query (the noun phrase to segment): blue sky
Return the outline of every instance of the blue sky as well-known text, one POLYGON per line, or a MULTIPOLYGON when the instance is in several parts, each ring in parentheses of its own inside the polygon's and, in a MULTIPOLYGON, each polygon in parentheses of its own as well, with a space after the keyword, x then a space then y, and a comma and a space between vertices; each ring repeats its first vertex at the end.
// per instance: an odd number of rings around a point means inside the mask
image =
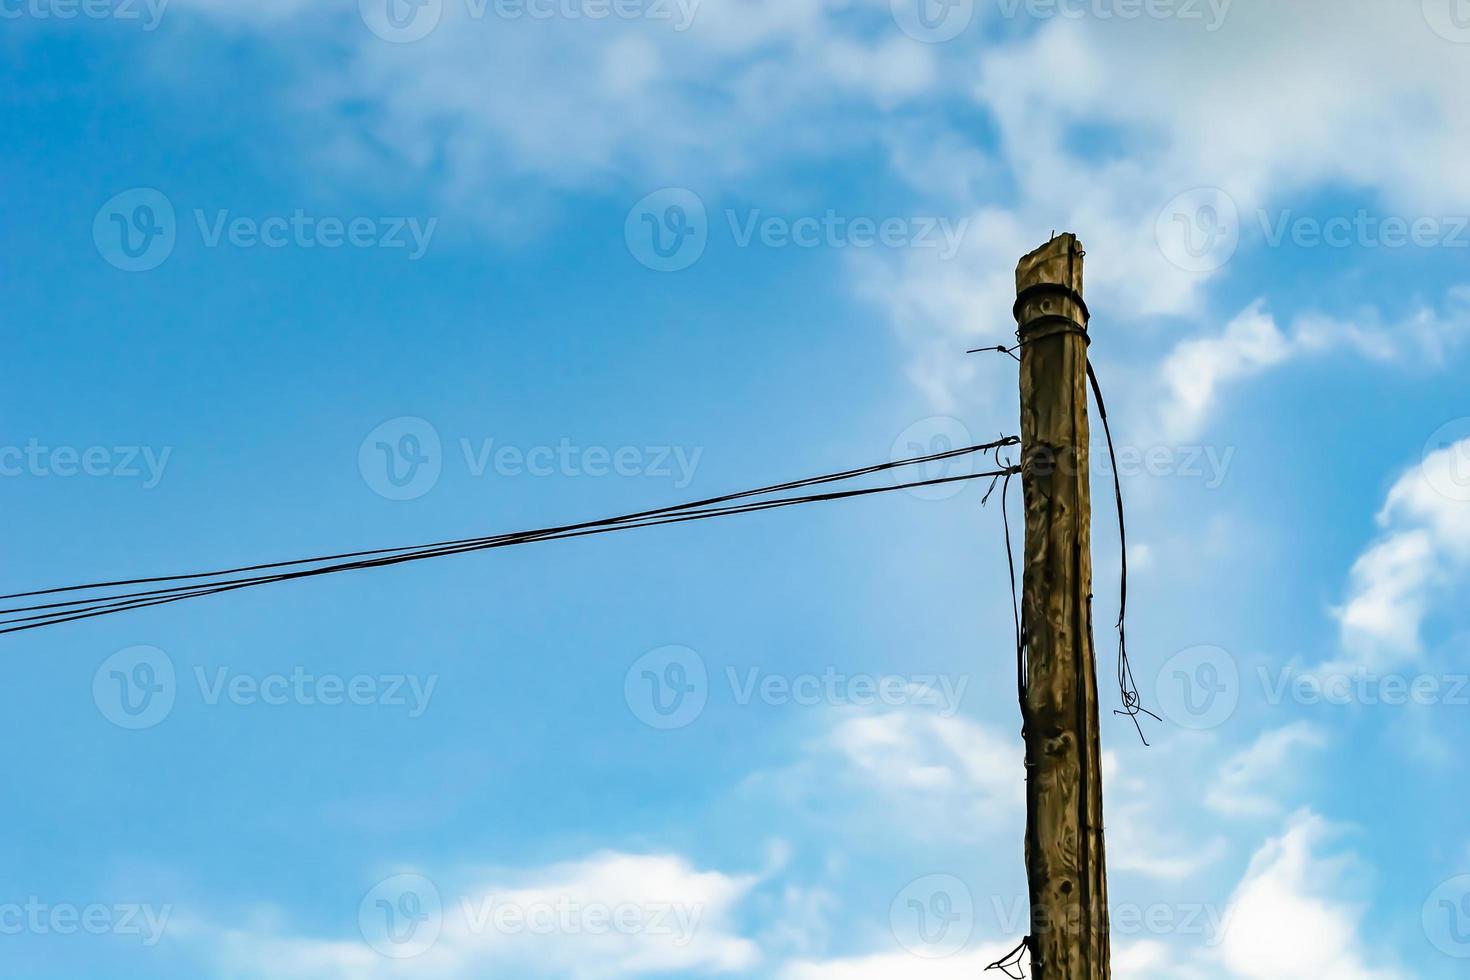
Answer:
MULTIPOLYGON (((1014 364, 962 352, 1009 337, 1015 260, 1058 229, 1086 245, 1094 360, 1109 400, 1129 507, 1131 649, 1145 699, 1165 717, 1142 746, 1126 719, 1103 715, 1115 974, 1129 979, 1452 978, 1470 956, 1470 840, 1457 747, 1470 735, 1465 590, 1470 564, 1470 410, 1464 397, 1470 315, 1469 14, 1457 0, 1250 2, 769 0, 348 3, 0 1, 0 244, 8 342, 0 446, 4 591, 503 531, 620 513, 883 460, 910 448, 1016 432, 1014 364)), ((10 747, 0 883, 0 973, 21 978, 773 977, 782 980, 975 976, 1025 932, 1020 749, 999 506, 978 482, 941 498, 909 493, 471 556, 251 591, 3 637, 10 672, 0 730, 10 747)), ((1118 554, 1106 472, 1094 473, 1099 673, 1113 671, 1118 554)))

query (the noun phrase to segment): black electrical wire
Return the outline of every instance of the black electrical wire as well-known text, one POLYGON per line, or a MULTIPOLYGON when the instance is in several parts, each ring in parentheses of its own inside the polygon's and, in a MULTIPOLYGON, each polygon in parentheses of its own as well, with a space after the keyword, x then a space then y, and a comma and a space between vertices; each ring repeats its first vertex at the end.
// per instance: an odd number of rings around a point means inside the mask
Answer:
POLYGON ((31 591, 3 597, 18 598, 169 582, 188 582, 167 588, 104 595, 0 610, 0 614, 41 613, 0 620, 0 634, 22 631, 257 586, 351 570, 378 567, 540 541, 565 539, 630 529, 678 523, 957 482, 965 480, 1006 475, 1008 470, 971 474, 878 487, 751 501, 755 496, 837 482, 892 469, 991 451, 1018 442, 1013 437, 990 443, 845 471, 618 517, 541 529, 422 545, 364 551, 240 567, 204 573, 149 577, 31 591), (298 570, 240 578, 225 578, 240 573, 287 568, 298 570), (723 506, 742 499, 745 503, 723 506))

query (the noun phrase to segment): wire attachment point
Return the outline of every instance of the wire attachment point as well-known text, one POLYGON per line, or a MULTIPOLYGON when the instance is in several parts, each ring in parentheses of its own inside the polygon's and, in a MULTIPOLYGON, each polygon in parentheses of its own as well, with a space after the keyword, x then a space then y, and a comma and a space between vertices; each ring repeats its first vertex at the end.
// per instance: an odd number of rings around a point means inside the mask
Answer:
POLYGON ((999 970, 1012 980, 1025 980, 1026 976, 1022 965, 1029 950, 1031 938, 1028 934, 1019 945, 999 960, 987 966, 984 972, 999 970), (1016 972, 1012 973, 1013 968, 1016 972))

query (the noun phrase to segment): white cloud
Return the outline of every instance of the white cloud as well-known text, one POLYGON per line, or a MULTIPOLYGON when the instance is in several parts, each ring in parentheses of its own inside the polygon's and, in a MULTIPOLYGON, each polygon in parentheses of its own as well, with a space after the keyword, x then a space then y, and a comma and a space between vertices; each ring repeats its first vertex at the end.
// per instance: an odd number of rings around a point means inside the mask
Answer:
POLYGON ((1256 301, 1231 320, 1220 333, 1183 340, 1171 350, 1159 367, 1164 398, 1157 427, 1163 438, 1179 441, 1197 438, 1209 422, 1227 388, 1277 368, 1295 358, 1346 350, 1377 361, 1397 361, 1412 358, 1438 360, 1446 348, 1470 331, 1470 298, 1462 287, 1448 292, 1443 313, 1422 307, 1395 325, 1383 326, 1376 311, 1365 311, 1357 322, 1344 322, 1312 312, 1297 318, 1284 330, 1265 309, 1264 301, 1256 301))
POLYGON ((1460 490, 1470 485, 1465 462, 1470 459, 1470 437, 1427 453, 1422 463, 1409 469, 1394 483, 1377 518, 1383 532, 1357 559, 1351 569, 1347 600, 1337 612, 1346 663, 1329 666, 1380 671, 1417 658, 1422 654, 1421 630, 1424 617, 1444 585, 1455 580, 1470 563, 1470 498, 1460 490))
POLYGON ((877 714, 852 714, 836 718, 825 746, 846 763, 847 778, 913 819, 914 824, 967 837, 986 827, 1005 826, 1008 817, 1020 814, 1024 805, 1023 751, 1019 738, 1006 739, 965 718, 910 709, 877 714))
POLYGON ((1263 733, 1252 745, 1234 755, 1224 764, 1207 793, 1205 803, 1213 809, 1228 815, 1246 817, 1275 816, 1284 810, 1279 798, 1289 787, 1300 785, 1300 774, 1308 754, 1327 745, 1327 735, 1318 727, 1308 722, 1300 722, 1263 733))
POLYGON ((914 42, 896 30, 883 0, 685 0, 637 6, 647 17, 535 16, 501 17, 494 1, 443 0, 436 29, 411 44, 388 43, 370 33, 353 11, 330 15, 297 0, 274 0, 266 15, 236 0, 176 0, 177 9, 194 11, 225 30, 244 30, 295 55, 295 69, 283 98, 331 155, 317 163, 346 169, 363 180, 400 191, 406 179, 477 218, 494 234, 522 232, 563 194, 587 191, 624 196, 629 204, 664 184, 677 183, 708 192, 776 161, 783 168, 800 158, 878 141, 884 114, 936 86, 939 48, 914 42), (334 57, 320 56, 325 42, 333 44, 334 57), (853 127, 855 117, 874 124, 853 127))
MULTIPOLYGON (((1170 261, 1155 225, 1170 199, 1202 187, 1224 190, 1237 212, 1233 224, 1251 248, 1262 214, 1273 215, 1315 190, 1343 185, 1383 217, 1440 217, 1465 214, 1470 206, 1470 174, 1451 163, 1470 139, 1470 122, 1453 94, 1470 82, 1470 59, 1428 27, 1417 5, 1305 0, 1290 4, 1231 3, 1222 29, 1208 33, 1203 23, 1166 18, 1057 18, 977 57, 973 98, 991 113, 1000 136, 984 171, 999 174, 971 195, 978 223, 1020 231, 972 245, 966 260, 943 264, 926 255, 899 255, 887 302, 915 347, 913 371, 943 411, 969 378, 951 365, 959 357, 955 334, 982 342, 1009 335, 1010 274, 1017 259, 1054 229, 1077 231, 1088 249, 1088 294, 1115 321, 1151 314, 1198 315, 1205 286, 1232 266, 1192 272, 1170 261), (1084 133, 1100 134, 1104 149, 1082 149, 1084 133)), ((1260 372, 1323 335, 1304 322, 1290 340, 1272 334, 1266 321, 1246 319, 1218 353, 1239 358, 1231 367, 1238 378, 1260 372)), ((1367 349, 1396 339, 1394 331, 1358 333, 1352 326, 1324 337, 1330 343, 1367 349)), ((1187 412, 1207 409, 1213 389, 1200 383, 1203 404, 1180 403, 1187 412)), ((1396 330, 1417 333, 1412 319, 1396 330)))
POLYGON ((1108 862, 1110 871, 1129 872, 1160 881, 1178 881, 1194 876, 1223 857, 1228 845, 1223 837, 1186 834, 1171 828, 1171 814, 1162 813, 1171 797, 1167 781, 1141 777, 1125 771, 1116 752, 1106 750, 1103 755, 1104 800, 1108 837, 1108 862))
MULTIPOLYGON (((1326 186, 1346 187, 1401 217, 1465 214, 1470 206, 1470 171, 1458 164, 1470 130, 1458 93, 1470 85, 1470 58, 1431 29, 1418 5, 1304 0, 1293 3, 1198 5, 1199 18, 1063 16, 1017 24, 998 42, 982 22, 950 44, 919 44, 900 32, 885 0, 702 0, 669 5, 670 19, 473 16, 482 3, 445 0, 438 28, 415 44, 390 44, 371 35, 352 9, 328 11, 302 0, 175 0, 174 8, 227 30, 243 30, 292 54, 297 69, 282 97, 313 135, 323 166, 396 192, 413 185, 502 236, 544 233, 561 196, 593 190, 632 201, 667 183, 724 195, 748 178, 788 175, 798 161, 886 149, 892 174, 917 191, 927 212, 974 217, 961 257, 946 262, 925 248, 857 258, 856 289, 886 309, 912 349, 909 373, 940 411, 954 411, 975 373, 962 344, 1009 337, 1014 262, 1053 229, 1077 230, 1089 248, 1089 294, 1114 318, 1199 312, 1203 288, 1220 272, 1191 272, 1173 265, 1156 238, 1156 220, 1171 197, 1201 186, 1226 190, 1249 230, 1257 212, 1326 186), (985 114, 983 128, 952 112, 957 92, 985 114)), ((1305 320, 1284 333, 1254 307, 1218 336, 1174 351, 1178 369, 1218 354, 1221 363, 1173 384, 1181 430, 1201 423, 1222 385, 1257 374, 1322 341, 1385 355, 1392 333, 1305 320)))
POLYGON ((592 980, 683 970, 715 973, 748 970, 761 960, 757 946, 734 929, 735 911, 756 883, 756 878, 697 870, 680 856, 604 852, 585 859, 524 872, 502 873, 477 881, 463 871, 436 877, 444 911, 438 940, 418 957, 399 960, 381 955, 361 939, 325 939, 287 934, 278 915, 258 917, 249 927, 193 927, 189 936, 215 964, 221 976, 236 978, 342 978, 346 980, 477 976, 490 969, 514 974, 592 980), (581 916, 637 909, 636 928, 600 926, 581 916), (495 908, 519 909, 527 925, 517 927, 515 918, 497 919, 495 908), (450 880, 470 882, 456 891, 446 887, 450 880), (565 929, 563 922, 590 923, 565 929), (566 919, 558 909, 573 909, 566 919))
POLYGON ((1371 965, 1372 946, 1359 932, 1363 909, 1343 896, 1356 861, 1350 854, 1322 855, 1335 833, 1332 826, 1305 809, 1289 819, 1281 836, 1269 840, 1254 856, 1246 874, 1231 899, 1232 915, 1219 953, 1233 975, 1248 980, 1298 980, 1305 977, 1330 977, 1334 980, 1392 980, 1402 975, 1391 969, 1371 965))
POLYGON ((1169 399, 1164 414, 1165 431, 1174 439, 1190 438, 1197 434, 1225 384, 1258 374, 1286 360, 1291 352, 1292 346, 1269 315, 1265 314, 1258 301, 1233 319, 1219 336, 1193 339, 1181 342, 1167 357, 1160 368, 1169 399))

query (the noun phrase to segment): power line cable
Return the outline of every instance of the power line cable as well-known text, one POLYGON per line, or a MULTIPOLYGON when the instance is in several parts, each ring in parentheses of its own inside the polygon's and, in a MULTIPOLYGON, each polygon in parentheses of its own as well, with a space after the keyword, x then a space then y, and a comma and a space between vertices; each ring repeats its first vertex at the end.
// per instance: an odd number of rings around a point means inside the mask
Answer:
POLYGON ((558 540, 639 528, 694 521, 794 506, 1008 475, 1011 468, 886 486, 759 500, 747 498, 838 482, 897 468, 953 459, 964 455, 989 452, 1019 442, 1014 436, 996 442, 896 461, 601 520, 528 531, 420 545, 362 551, 238 567, 210 572, 128 579, 23 592, 1 597, 10 599, 172 582, 186 583, 159 589, 98 595, 87 598, 0 609, 0 614, 13 617, 0 620, 0 634, 18 632, 278 582, 548 540, 558 540), (228 579, 239 573, 290 568, 297 570, 228 579), (40 615, 13 616, 17 613, 36 613, 40 615))

